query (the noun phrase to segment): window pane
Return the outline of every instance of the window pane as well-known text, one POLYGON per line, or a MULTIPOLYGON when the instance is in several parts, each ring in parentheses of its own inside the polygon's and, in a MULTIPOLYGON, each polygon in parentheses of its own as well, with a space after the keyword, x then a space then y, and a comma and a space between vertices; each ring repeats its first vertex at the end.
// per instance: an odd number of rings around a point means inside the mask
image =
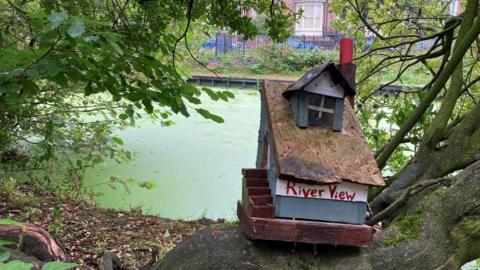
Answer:
POLYGON ((304 29, 311 29, 315 27, 314 20, 314 18, 309 18, 305 17, 304 20, 304 29))
POLYGON ((315 15, 315 11, 314 9, 316 5, 312 4, 304 4, 303 7, 304 13, 303 11, 303 16, 308 17, 314 17, 315 15))
POLYGON ((324 7, 324 3, 299 3, 295 5, 298 12, 302 8, 303 12, 302 16, 296 25, 296 30, 322 30, 323 24, 323 19, 324 15, 323 13, 324 7))
POLYGON ((336 98, 322 95, 314 94, 309 94, 309 105, 319 106, 330 109, 334 109, 336 104, 336 98), (322 98, 323 100, 323 106, 321 106, 322 104, 322 98))
POLYGON ((314 126, 324 127, 325 128, 332 129, 334 124, 335 116, 336 98, 320 95, 313 94, 309 94, 309 98, 308 103, 310 105, 308 111, 308 121, 309 125, 314 126))

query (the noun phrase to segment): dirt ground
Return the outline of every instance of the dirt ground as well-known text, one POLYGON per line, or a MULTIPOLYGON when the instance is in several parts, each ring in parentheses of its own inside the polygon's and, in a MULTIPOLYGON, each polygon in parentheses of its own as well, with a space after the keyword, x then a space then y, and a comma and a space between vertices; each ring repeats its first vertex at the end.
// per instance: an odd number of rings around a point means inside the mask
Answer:
POLYGON ((215 222, 210 220, 185 221, 171 220, 149 215, 143 215, 137 211, 130 212, 110 209, 103 209, 84 201, 60 200, 48 193, 34 192, 29 191, 27 187, 23 187, 25 193, 32 194, 35 198, 28 204, 19 207, 12 203, 7 196, 0 196, 0 219, 10 219, 34 225, 44 229, 57 239, 67 252, 69 260, 80 264, 82 269, 98 269, 104 251, 110 251, 118 255, 122 262, 130 268, 134 269, 156 261, 177 244, 196 231, 205 227, 222 221, 215 222))

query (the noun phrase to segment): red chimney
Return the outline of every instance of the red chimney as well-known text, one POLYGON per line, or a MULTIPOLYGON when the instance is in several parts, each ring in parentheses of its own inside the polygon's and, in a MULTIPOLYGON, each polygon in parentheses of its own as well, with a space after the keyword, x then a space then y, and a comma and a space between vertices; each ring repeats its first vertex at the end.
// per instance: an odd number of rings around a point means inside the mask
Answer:
MULTIPOLYGON (((353 50, 354 48, 353 39, 349 38, 344 38, 340 40, 340 63, 338 67, 340 71, 346 79, 352 88, 355 89, 355 74, 356 68, 353 62, 353 50)), ((354 104, 354 97, 347 97, 353 108, 354 104)))
POLYGON ((340 40, 340 64, 352 64, 353 62, 353 40, 350 38, 344 38, 340 40))

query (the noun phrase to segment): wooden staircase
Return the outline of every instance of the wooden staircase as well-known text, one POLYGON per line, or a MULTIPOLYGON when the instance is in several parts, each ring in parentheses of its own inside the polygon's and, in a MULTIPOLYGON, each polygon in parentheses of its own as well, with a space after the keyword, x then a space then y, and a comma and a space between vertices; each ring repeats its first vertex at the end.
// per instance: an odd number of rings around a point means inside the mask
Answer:
POLYGON ((243 176, 242 195, 242 203, 249 216, 253 217, 268 218, 274 218, 274 214, 273 201, 267 178, 267 170, 263 169, 243 169, 242 172, 243 176))
POLYGON ((361 247, 367 247, 373 243, 373 228, 367 225, 350 224, 302 220, 295 220, 276 218, 275 219, 271 193, 267 179, 267 170, 259 169, 243 169, 242 201, 237 202, 237 215, 239 219, 241 227, 247 238, 254 240, 268 240, 320 244, 339 245, 361 247))

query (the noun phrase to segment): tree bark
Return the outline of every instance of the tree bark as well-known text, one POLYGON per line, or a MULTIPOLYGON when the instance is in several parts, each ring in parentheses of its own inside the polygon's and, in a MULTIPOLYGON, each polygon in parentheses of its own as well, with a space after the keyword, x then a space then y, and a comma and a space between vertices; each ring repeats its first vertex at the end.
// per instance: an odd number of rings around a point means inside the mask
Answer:
POLYGON ((17 243, 16 249, 26 254, 26 255, 34 257, 42 261, 54 261, 58 260, 62 261, 66 261, 67 257, 66 253, 63 249, 49 233, 42 229, 31 225, 0 225, 0 239, 11 241, 17 243))
POLYGON ((343 247, 303 245, 290 243, 280 243, 264 241, 252 242, 245 238, 239 228, 235 226, 226 228, 208 228, 194 235, 183 242, 166 255, 152 270, 169 269, 340 269, 457 269, 463 264, 480 256, 480 174, 480 162, 476 162, 458 175, 446 181, 441 181, 413 195, 403 207, 399 209, 395 218, 381 231, 376 233, 374 246, 362 249, 343 247))

